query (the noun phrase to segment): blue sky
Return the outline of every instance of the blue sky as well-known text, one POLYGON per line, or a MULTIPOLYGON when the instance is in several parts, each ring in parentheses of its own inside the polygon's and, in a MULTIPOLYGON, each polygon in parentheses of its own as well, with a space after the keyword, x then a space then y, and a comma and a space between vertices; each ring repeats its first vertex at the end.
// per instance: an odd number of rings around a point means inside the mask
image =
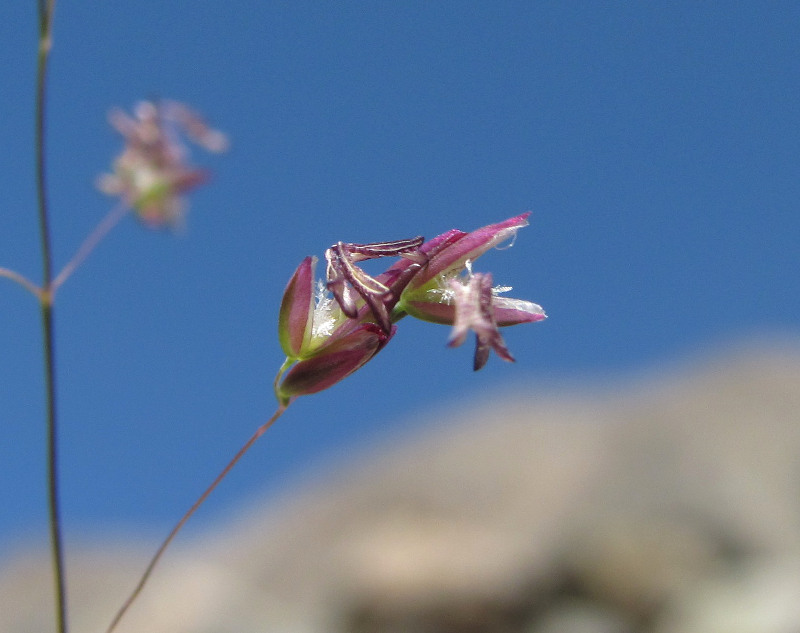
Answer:
MULTIPOLYGON (((800 119, 800 6, 795 3, 275 2, 136 2, 57 5, 49 98, 50 195, 56 267, 63 264, 113 203, 92 188, 121 146, 106 122, 107 109, 150 97, 169 97, 191 104, 232 137, 232 151, 220 157, 194 153, 195 161, 213 169, 213 182, 193 195, 187 229, 181 236, 149 231, 130 218, 121 224, 61 290, 56 307, 64 511, 67 544, 117 528, 160 537, 274 407, 270 384, 282 358, 275 331, 281 291, 299 261, 337 241, 380 241, 478 227, 530 209, 532 218, 512 249, 488 254, 475 266, 547 309, 549 321, 503 331, 517 364, 492 359, 482 373, 471 372, 471 347, 445 349, 447 328, 405 320, 390 345, 364 369, 327 392, 300 400, 225 482, 191 526, 198 531, 226 517, 250 497, 278 491, 333 456, 345 460, 362 442, 400 431, 408 419, 516 389, 529 393, 575 377, 632 374, 742 338, 766 334, 797 335, 800 318, 798 266, 800 119)), ((39 316, 33 299, 8 281, 0 286, 0 551, 45 536, 44 440, 39 316)), ((0 265, 40 278, 32 145, 36 25, 32 3, 5 2, 0 9, 0 144, 6 158, 0 171, 0 265)))

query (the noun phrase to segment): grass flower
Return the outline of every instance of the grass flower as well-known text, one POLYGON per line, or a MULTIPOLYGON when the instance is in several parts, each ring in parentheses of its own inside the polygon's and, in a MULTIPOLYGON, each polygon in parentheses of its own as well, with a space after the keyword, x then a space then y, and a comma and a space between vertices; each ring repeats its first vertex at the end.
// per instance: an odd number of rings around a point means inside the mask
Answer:
POLYGON ((276 381, 276 395, 281 404, 288 404, 292 399, 324 390, 348 376, 366 363, 390 340, 396 328, 391 325, 388 333, 374 323, 361 321, 358 317, 358 311, 351 317, 344 312, 337 302, 331 300, 324 289, 315 292, 314 275, 315 258, 306 257, 301 263, 286 288, 279 313, 279 339, 287 358, 284 369, 295 363, 280 382, 276 381))
POLYGON ((488 250, 514 238, 519 229, 527 224, 528 213, 470 232, 451 230, 426 242, 421 238, 370 244, 337 243, 326 252, 326 282, 314 282, 315 257, 306 257, 295 272, 284 293, 279 316, 279 339, 287 358, 276 381, 276 396, 284 405, 296 397, 324 390, 348 376, 372 359, 393 337, 399 320, 407 315, 427 321, 453 326, 448 345, 461 345, 470 330, 476 333, 475 371, 485 366, 492 349, 505 361, 514 361, 499 332, 499 327, 544 320, 546 316, 541 307, 531 302, 498 296, 511 288, 492 286, 492 274, 472 272, 473 262, 488 250), (372 277, 357 266, 360 261, 383 257, 401 258, 382 274, 372 277))
MULTIPOLYGON (((462 344, 469 329, 476 333, 475 370, 481 369, 487 362, 490 349, 494 350, 505 361, 514 361, 504 344, 498 328, 507 326, 544 320, 547 316, 541 306, 528 301, 498 296, 512 289, 508 287, 492 287, 492 275, 487 273, 472 273, 473 262, 488 250, 516 237, 517 231, 528 224, 529 212, 468 233, 456 230, 440 235, 422 246, 420 250, 428 256, 428 263, 405 287, 395 308, 398 315, 406 314, 422 320, 454 326, 448 344, 453 347, 462 344)), ((405 265, 401 260, 395 268, 401 268, 405 265)))
POLYGON ((151 228, 176 227, 182 224, 186 209, 183 195, 207 180, 208 174, 205 170, 194 168, 188 162, 188 150, 181 137, 186 137, 209 152, 221 152, 227 150, 228 142, 224 134, 209 127, 200 116, 184 105, 173 101, 161 101, 157 103, 145 101, 136 105, 133 118, 122 110, 114 109, 109 116, 110 123, 125 139, 124 151, 114 160, 112 173, 102 175, 98 180, 98 188, 106 194, 120 197, 137 215, 142 222, 151 228))

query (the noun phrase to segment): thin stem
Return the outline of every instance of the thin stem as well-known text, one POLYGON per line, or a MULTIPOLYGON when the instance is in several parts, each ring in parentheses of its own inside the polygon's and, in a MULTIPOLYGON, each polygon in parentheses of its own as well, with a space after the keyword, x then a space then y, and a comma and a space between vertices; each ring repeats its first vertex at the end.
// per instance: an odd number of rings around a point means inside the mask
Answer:
POLYGON ((255 443, 274 423, 285 411, 288 405, 280 405, 272 417, 256 430, 249 440, 245 443, 217 476, 209 487, 199 497, 173 528, 151 559, 137 585, 118 611, 105 633, 111 633, 141 592, 165 551, 185 524, 244 455, 255 443))
POLYGON ((43 277, 42 288, 39 292, 42 320, 46 402, 48 509, 52 560, 56 601, 56 624, 59 633, 67 633, 66 594, 63 551, 59 505, 55 358, 52 294, 50 290, 52 275, 52 255, 48 214, 46 179, 46 118, 45 114, 47 66, 52 42, 52 23, 55 0, 38 0, 39 26, 39 46, 37 64, 35 111, 36 183, 42 257, 43 277))
POLYGON ((84 240, 71 260, 65 265, 54 279, 46 286, 49 290, 44 290, 16 271, 0 266, 0 277, 5 277, 17 283, 43 302, 45 294, 51 294, 50 301, 57 291, 76 269, 91 253, 102 240, 119 222, 131 209, 125 202, 119 202, 103 219, 84 240))
POLYGON ((273 382, 273 390, 279 403, 283 403, 287 407, 290 401, 285 400, 280 393, 279 388, 280 379, 281 379, 283 375, 296 360, 288 357, 287 357, 281 366, 273 382))
POLYGON ((100 242, 119 222, 128 212, 131 208, 123 202, 121 202, 115 206, 85 239, 76 252, 72 259, 65 265, 52 282, 51 287, 52 294, 61 286, 74 271, 89 255, 100 242))
POLYGON ((59 494, 56 389, 53 311, 49 293, 43 295, 41 303, 44 349, 47 427, 47 455, 48 507, 51 550, 56 596, 56 615, 57 629, 59 633, 66 633, 68 628, 67 624, 65 575, 60 516, 60 498, 59 494))
POLYGON ((39 0, 39 23, 40 33, 37 66, 35 113, 36 182, 41 245, 45 282, 45 287, 49 284, 52 268, 46 185, 45 136, 45 127, 46 83, 49 54, 52 46, 51 34, 54 0, 39 0))
POLYGON ((33 294, 37 299, 41 300, 42 296, 42 290, 35 284, 22 275, 10 269, 0 267, 0 277, 4 277, 14 281, 33 294))

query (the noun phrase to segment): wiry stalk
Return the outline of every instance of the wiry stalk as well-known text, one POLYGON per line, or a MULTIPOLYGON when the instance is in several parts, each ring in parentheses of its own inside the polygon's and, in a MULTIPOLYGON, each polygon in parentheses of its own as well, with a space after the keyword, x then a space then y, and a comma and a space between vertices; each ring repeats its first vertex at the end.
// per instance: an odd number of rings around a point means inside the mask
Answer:
POLYGON ((52 292, 54 295, 57 289, 64 283, 75 270, 89 255, 102 240, 130 210, 126 203, 120 201, 95 228, 82 243, 73 257, 61 270, 52 282, 51 287, 52 292))
POLYGON ((4 277, 17 283, 28 291, 32 293, 37 299, 41 299, 41 289, 25 277, 17 272, 7 268, 0 268, 0 277, 4 277))
POLYGON ((140 594, 165 551, 186 523, 245 454, 285 411, 288 405, 281 405, 269 420, 259 427, 249 440, 245 443, 217 476, 211 484, 200 496, 176 524, 154 554, 136 586, 132 592, 117 612, 105 633, 111 633, 140 594))
POLYGON ((52 43, 52 23, 55 0, 38 0, 39 26, 39 47, 38 51, 35 112, 36 182, 43 271, 42 291, 39 295, 42 319, 46 402, 48 504, 49 526, 56 601, 56 625, 59 633, 66 633, 68 628, 67 622, 65 576, 59 504, 58 475, 56 384, 52 295, 50 291, 52 276, 52 254, 50 240, 46 184, 46 141, 45 116, 47 64, 52 43))

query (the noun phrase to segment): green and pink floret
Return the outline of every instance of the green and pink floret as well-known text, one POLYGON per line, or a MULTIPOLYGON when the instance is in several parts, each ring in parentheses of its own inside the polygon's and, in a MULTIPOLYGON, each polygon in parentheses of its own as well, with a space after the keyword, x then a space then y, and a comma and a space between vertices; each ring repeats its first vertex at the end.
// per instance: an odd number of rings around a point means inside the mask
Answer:
POLYGON ((426 321, 453 326, 447 345, 461 346, 470 330, 476 334, 475 371, 485 366, 492 348, 503 360, 514 361, 499 331, 499 327, 544 320, 546 315, 540 305, 499 295, 511 288, 493 287, 491 274, 472 272, 473 263, 483 253, 515 237, 518 230, 527 224, 529 212, 471 232, 451 230, 425 242, 422 237, 374 244, 337 243, 326 251, 326 282, 316 282, 314 275, 316 258, 306 257, 295 272, 284 293, 279 316, 279 339, 287 358, 276 382, 276 395, 281 403, 287 404, 296 397, 321 391, 340 381, 364 365, 387 344, 396 331, 396 322, 407 315, 426 321), (398 261, 373 278, 357 266, 358 262, 382 257, 399 257, 398 261))

